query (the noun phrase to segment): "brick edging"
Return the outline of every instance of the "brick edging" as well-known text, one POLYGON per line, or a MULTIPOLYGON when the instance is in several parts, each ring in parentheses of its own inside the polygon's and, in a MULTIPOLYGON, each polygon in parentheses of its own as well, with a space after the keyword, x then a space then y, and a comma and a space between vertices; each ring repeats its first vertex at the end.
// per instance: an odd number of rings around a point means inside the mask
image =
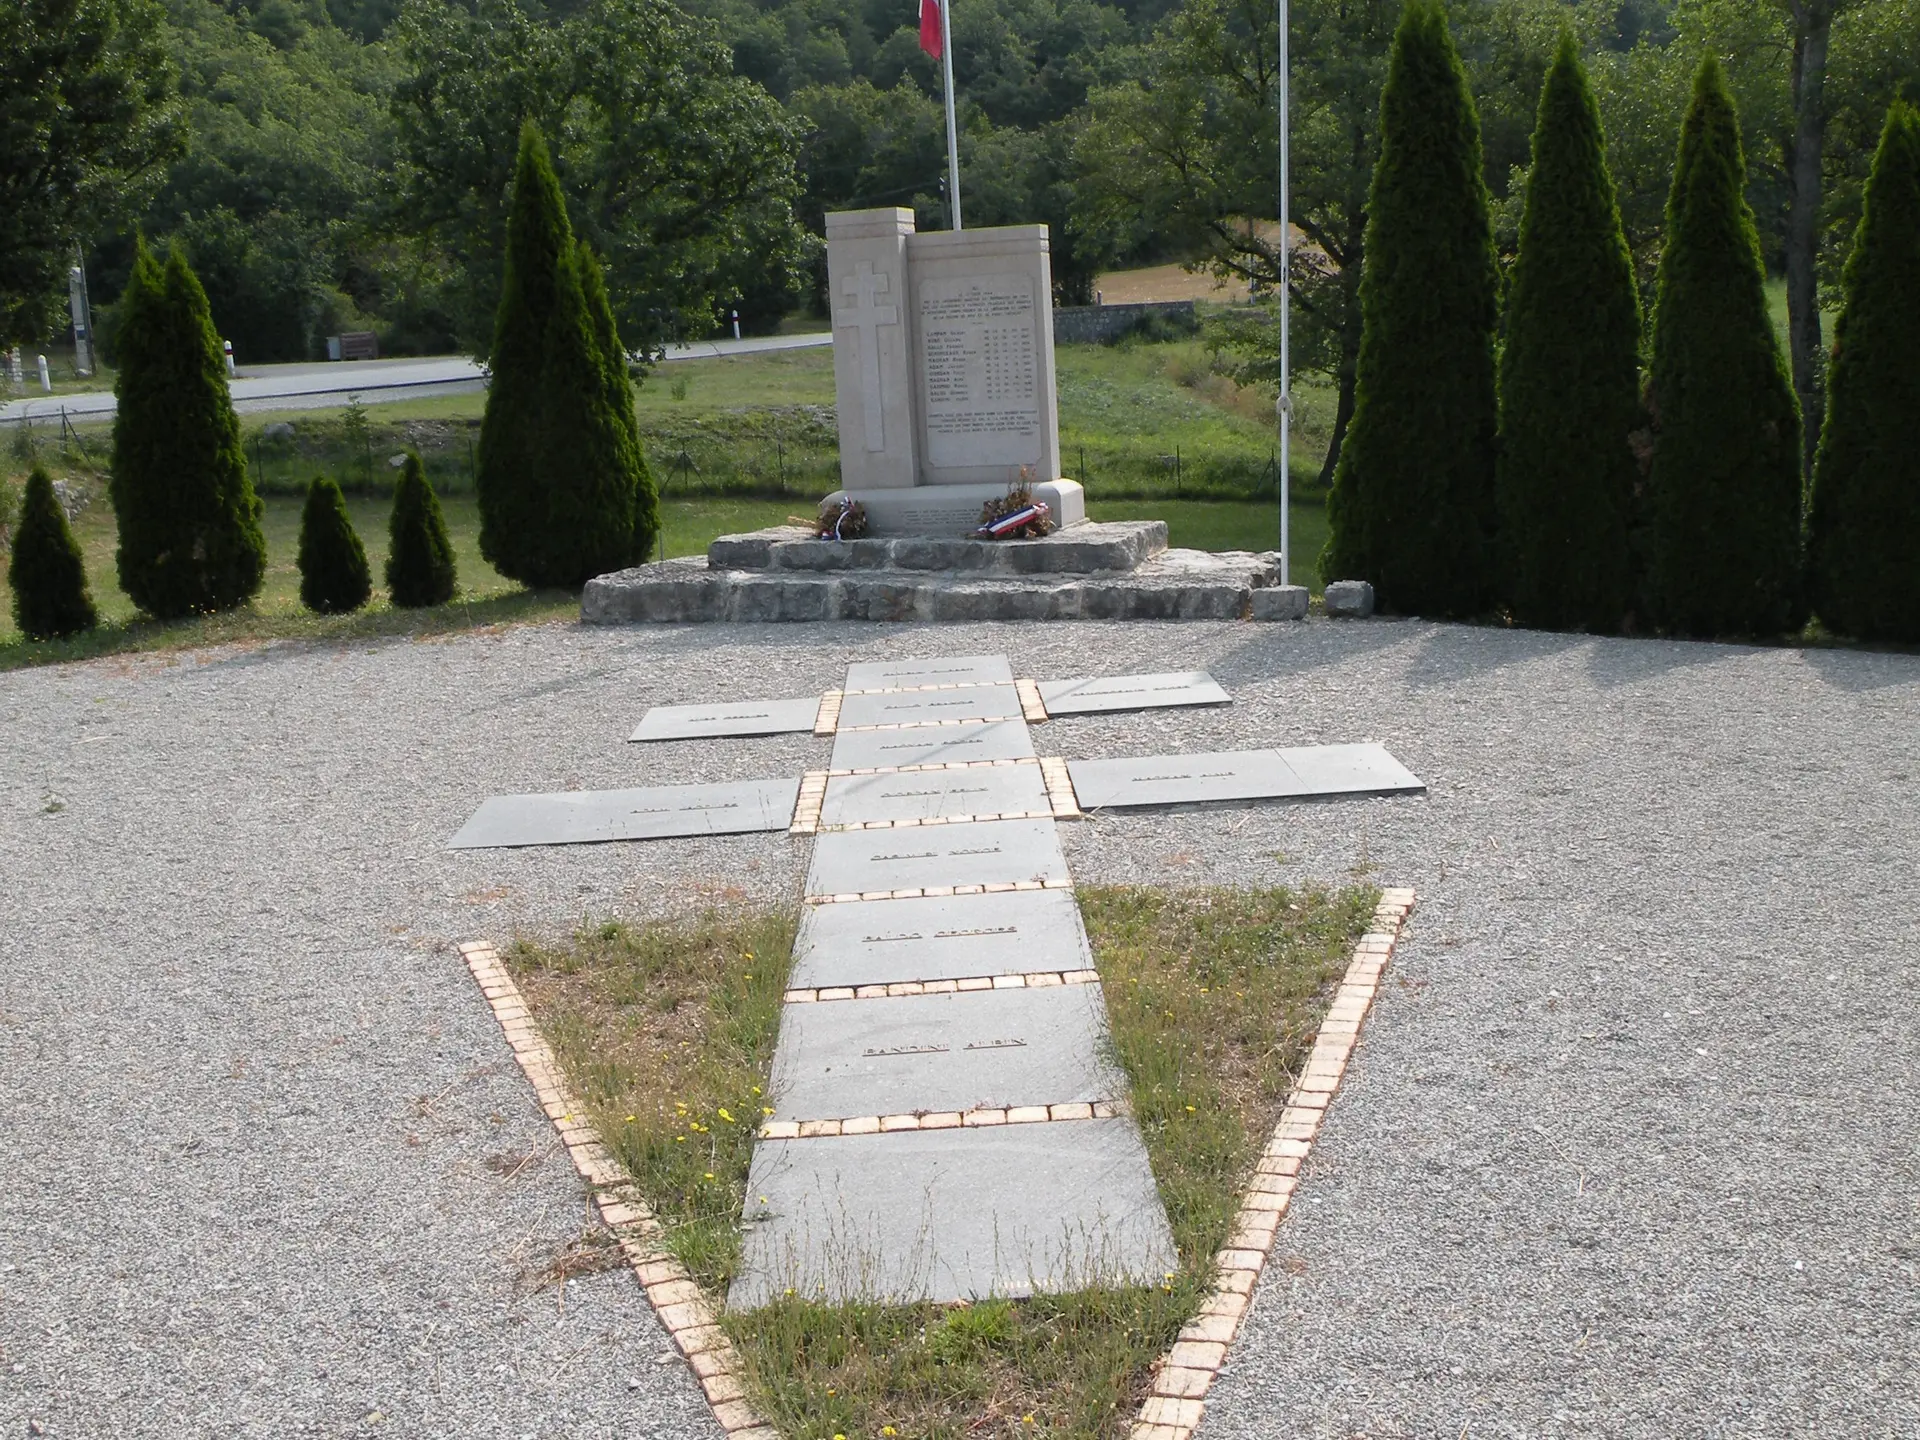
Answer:
POLYGON ((1251 1305, 1252 1295, 1328 1105, 1348 1065, 1402 927, 1416 900, 1413 889, 1384 889, 1368 931, 1361 937, 1307 1062, 1261 1158, 1224 1248, 1214 1257, 1218 1280, 1212 1293, 1156 1367, 1150 1393, 1129 1432, 1129 1440, 1191 1440, 1201 1421, 1210 1388, 1251 1305))
POLYGON ((584 1107, 568 1085, 549 1046, 538 1032, 518 988, 489 942, 464 942, 458 947, 541 1105, 561 1135, 576 1169, 589 1188, 603 1224, 614 1234, 659 1321, 697 1377, 713 1413, 730 1440, 780 1440, 778 1433, 748 1402, 741 1357, 718 1324, 709 1301, 683 1265, 660 1245, 661 1226, 647 1204, 584 1119, 584 1107))
MULTIPOLYGON (((1207 1395, 1237 1334, 1323 1117, 1351 1058, 1402 926, 1415 903, 1412 889, 1387 889, 1355 951, 1304 1068, 1263 1154, 1225 1246, 1216 1256, 1216 1288, 1156 1367, 1149 1395, 1130 1430, 1129 1440, 1191 1440, 1203 1417, 1207 1395)), ((614 1235, 662 1325, 699 1380, 713 1413, 731 1440, 780 1440, 778 1433, 748 1402, 740 1356, 720 1327, 709 1301, 683 1265, 660 1245, 661 1225, 596 1135, 511 978, 490 942, 462 942, 460 951, 542 1107, 559 1132, 577 1171, 589 1186, 602 1222, 614 1235)))

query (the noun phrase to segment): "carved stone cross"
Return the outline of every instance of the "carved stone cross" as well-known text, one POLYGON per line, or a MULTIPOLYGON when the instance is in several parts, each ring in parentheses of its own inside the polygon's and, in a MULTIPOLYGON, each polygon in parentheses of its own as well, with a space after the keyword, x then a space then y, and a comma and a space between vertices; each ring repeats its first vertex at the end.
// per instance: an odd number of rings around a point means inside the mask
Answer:
POLYGON ((882 376, 879 360, 878 328, 900 323, 898 305, 877 303, 878 297, 889 292, 890 282, 887 274, 877 273, 872 262, 862 260, 842 283, 842 292, 857 302, 850 308, 843 308, 837 320, 838 328, 853 328, 859 333, 860 369, 866 450, 877 453, 885 448, 881 390, 882 376))

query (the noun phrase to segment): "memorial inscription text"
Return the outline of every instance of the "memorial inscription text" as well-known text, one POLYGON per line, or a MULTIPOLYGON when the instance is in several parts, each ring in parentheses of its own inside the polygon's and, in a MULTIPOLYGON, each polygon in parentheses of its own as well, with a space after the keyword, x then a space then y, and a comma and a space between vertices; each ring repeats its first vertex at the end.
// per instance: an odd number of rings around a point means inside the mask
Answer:
POLYGON ((919 286, 919 317, 929 463, 935 467, 1030 464, 1040 459, 1041 427, 1036 300, 1032 278, 1018 273, 949 280, 927 279, 919 286))

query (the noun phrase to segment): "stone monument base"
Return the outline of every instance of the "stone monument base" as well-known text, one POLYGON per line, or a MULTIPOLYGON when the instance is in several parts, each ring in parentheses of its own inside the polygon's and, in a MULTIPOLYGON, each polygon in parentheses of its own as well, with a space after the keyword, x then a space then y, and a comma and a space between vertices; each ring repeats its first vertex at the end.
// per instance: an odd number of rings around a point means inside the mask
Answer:
POLYGON ((1164 521, 1101 523, 1087 522, 1038 540, 990 541, 922 536, 834 541, 815 539, 803 526, 782 527, 716 539, 706 555, 648 564, 598 577, 586 584, 581 619, 591 624, 860 620, 904 621, 1305 618, 1306 590, 1278 585, 1278 554, 1167 549, 1164 521))
MULTIPOLYGON (((824 499, 822 506, 848 498, 860 502, 866 510, 870 537, 919 536, 967 536, 979 525, 982 508, 987 502, 1007 494, 1007 486, 994 484, 942 484, 878 489, 837 490, 824 499)), ((1048 504, 1056 527, 1066 529, 1087 523, 1083 488, 1076 480, 1058 479, 1031 485, 1033 497, 1048 504)))

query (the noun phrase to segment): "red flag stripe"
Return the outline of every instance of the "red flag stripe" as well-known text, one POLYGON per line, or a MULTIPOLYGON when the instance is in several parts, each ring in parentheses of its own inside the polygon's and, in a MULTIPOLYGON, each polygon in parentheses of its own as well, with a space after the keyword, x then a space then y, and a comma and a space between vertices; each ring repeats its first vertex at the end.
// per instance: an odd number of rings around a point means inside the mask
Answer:
POLYGON ((932 57, 938 59, 943 55, 942 0, 920 0, 919 18, 920 22, 920 43, 923 50, 932 57))

